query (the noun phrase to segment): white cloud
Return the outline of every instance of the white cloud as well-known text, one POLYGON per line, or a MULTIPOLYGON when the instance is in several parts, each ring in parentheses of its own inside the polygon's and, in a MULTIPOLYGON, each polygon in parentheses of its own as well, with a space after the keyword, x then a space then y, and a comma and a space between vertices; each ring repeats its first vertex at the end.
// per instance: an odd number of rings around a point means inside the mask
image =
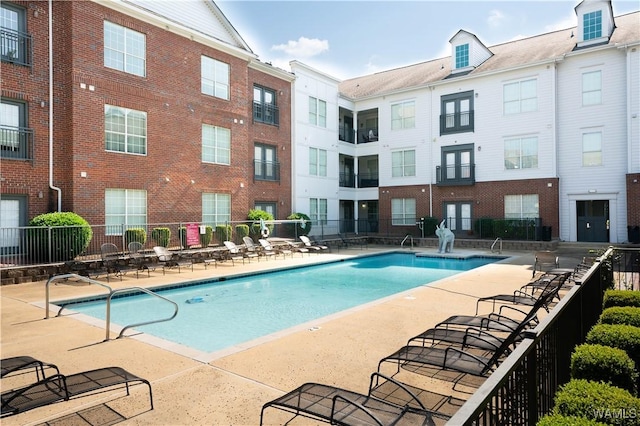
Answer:
POLYGON ((311 39, 304 37, 300 37, 297 41, 291 40, 285 44, 275 45, 271 47, 271 50, 282 51, 291 56, 297 58, 309 58, 320 54, 329 50, 329 44, 328 40, 311 39))
POLYGON ((487 17, 487 24, 492 28, 496 28, 501 26, 503 21, 504 22, 507 18, 507 16, 502 12, 499 10, 495 9, 490 12, 488 19, 487 17))

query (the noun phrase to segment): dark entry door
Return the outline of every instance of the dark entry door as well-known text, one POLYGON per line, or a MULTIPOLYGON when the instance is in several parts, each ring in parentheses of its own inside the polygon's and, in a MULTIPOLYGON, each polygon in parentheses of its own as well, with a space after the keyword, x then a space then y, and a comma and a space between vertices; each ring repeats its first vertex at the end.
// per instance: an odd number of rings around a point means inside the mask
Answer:
POLYGON ((591 200, 589 201, 576 201, 577 221, 577 240, 584 242, 609 242, 609 200, 591 200))

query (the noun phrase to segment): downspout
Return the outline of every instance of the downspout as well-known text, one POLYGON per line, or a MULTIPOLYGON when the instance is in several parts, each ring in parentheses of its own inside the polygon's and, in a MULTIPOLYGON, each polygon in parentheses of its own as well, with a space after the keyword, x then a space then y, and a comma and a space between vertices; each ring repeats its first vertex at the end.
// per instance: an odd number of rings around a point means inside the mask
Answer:
POLYGON ((61 189, 53 185, 53 107, 54 103, 53 84, 53 51, 52 6, 52 0, 48 0, 48 31, 49 41, 48 45, 49 63, 49 136, 48 134, 49 142, 49 188, 58 192, 58 212, 62 212, 61 189))
POLYGON ((430 86, 430 95, 429 99, 430 109, 429 113, 431 122, 430 129, 430 136, 428 141, 429 147, 430 166, 429 193, 429 216, 433 218, 433 190, 432 188, 433 184, 434 170, 433 165, 434 161, 433 156, 433 145, 434 141, 433 130, 433 96, 434 86, 430 86))

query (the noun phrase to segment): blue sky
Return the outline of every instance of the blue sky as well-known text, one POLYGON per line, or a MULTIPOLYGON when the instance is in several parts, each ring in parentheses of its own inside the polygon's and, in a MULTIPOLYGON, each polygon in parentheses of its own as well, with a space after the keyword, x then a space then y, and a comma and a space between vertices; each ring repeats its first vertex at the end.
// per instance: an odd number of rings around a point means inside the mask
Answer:
MULTIPOLYGON (((339 79, 346 79, 438 58, 449 55, 449 40, 460 28, 473 33, 487 46, 557 30, 576 26, 575 7, 580 1, 559 0, 505 1, 438 1, 432 0, 410 1, 272 1, 220 0, 215 2, 260 60, 287 70, 289 61, 295 59, 339 79)), ((612 0, 614 16, 639 10, 639 1, 612 0)))

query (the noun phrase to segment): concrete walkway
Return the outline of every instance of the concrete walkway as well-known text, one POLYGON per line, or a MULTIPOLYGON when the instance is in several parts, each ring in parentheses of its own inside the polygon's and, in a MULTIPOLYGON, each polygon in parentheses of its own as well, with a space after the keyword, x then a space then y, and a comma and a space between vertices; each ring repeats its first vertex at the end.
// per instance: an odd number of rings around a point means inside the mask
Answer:
MULTIPOLYGON (((375 371, 379 360, 405 344, 408 339, 453 314, 474 314, 477 297, 512 291, 530 280, 534 253, 502 253, 510 258, 354 309, 281 332, 269 339, 263 339, 219 353, 203 355, 148 342, 141 336, 105 341, 104 325, 98 322, 92 325, 73 315, 44 319, 45 282, 3 286, 1 290, 1 358, 28 355, 57 365, 63 374, 110 366, 119 366, 152 382, 155 408, 150 410, 145 386, 133 387, 131 397, 121 391, 109 392, 56 404, 3 419, 2 425, 101 425, 118 423, 130 425, 259 425, 262 405, 305 382, 315 381, 366 393, 370 374, 375 371)), ((125 277, 122 282, 112 279, 109 285, 115 288, 137 286, 151 287, 172 283, 342 258, 388 250, 390 246, 370 247, 365 250, 347 249, 339 252, 258 262, 233 266, 229 263, 206 269, 200 263, 193 272, 155 271, 148 277, 125 277)), ((54 301, 101 293, 101 288, 94 286, 60 284, 51 287, 51 297, 54 301)), ((448 385, 414 374, 410 379, 415 385, 442 393, 449 393, 448 385)), ((31 382, 33 375, 21 375, 1 379, 2 391, 31 382)), ((283 424, 292 416, 272 409, 265 412, 265 424, 283 424)), ((582 252, 561 259, 561 267, 574 267, 582 252)), ((298 418, 289 424, 314 424, 308 419, 298 418)))

